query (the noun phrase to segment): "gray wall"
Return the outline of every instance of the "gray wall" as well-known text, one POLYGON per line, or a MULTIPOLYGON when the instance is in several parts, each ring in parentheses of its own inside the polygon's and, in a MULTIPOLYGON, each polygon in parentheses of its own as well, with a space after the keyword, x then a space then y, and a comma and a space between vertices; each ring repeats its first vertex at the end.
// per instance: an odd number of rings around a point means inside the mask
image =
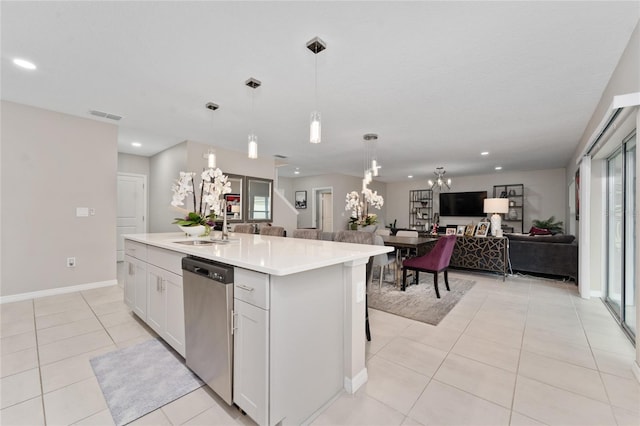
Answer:
MULTIPOLYGON (((333 211, 334 231, 347 229, 347 227, 351 211, 345 210, 346 200, 346 194, 354 190, 360 192, 362 185, 362 179, 356 177, 337 174, 332 175, 324 175, 283 179, 287 199, 293 204, 295 191, 307 191, 307 209, 297 209, 299 214, 297 226, 300 228, 312 227, 312 210, 314 206, 314 202, 312 199, 313 189, 329 187, 333 188, 333 211)), ((387 224, 386 219, 386 208, 387 204, 386 187, 384 183, 374 181, 368 187, 384 197, 385 202, 381 210, 373 209, 369 212, 377 214, 380 222, 384 226, 387 224)))
POLYGON ((14 103, 2 101, 1 122, 1 139, 2 143, 1 172, 2 203, 1 208, 2 247, 0 296, 5 296, 116 279, 116 209, 117 127, 114 125, 14 103), (95 216, 76 217, 76 207, 95 208, 95 216), (76 257, 77 267, 66 268, 66 257, 76 257))
MULTIPOLYGON (((565 169, 551 169, 547 170, 508 172, 503 172, 484 175, 466 176, 451 176, 453 182, 451 192, 482 191, 486 190, 490 198, 493 193, 493 185, 516 184, 523 184, 525 192, 524 225, 524 232, 529 231, 532 219, 546 219, 553 215, 559 221, 566 222, 566 210, 567 190, 565 169)), ((407 227, 409 222, 409 189, 429 189, 426 181, 410 181, 412 182, 389 183, 386 190, 388 197, 384 200, 387 207, 387 217, 390 222, 397 218, 398 227, 407 227)), ((440 225, 455 224, 467 224, 472 221, 477 223, 480 218, 445 217, 440 220, 440 225)), ((434 193, 434 212, 438 212, 439 206, 438 193, 434 193)))
POLYGON ((118 172, 125 173, 131 173, 144 175, 149 176, 150 164, 149 157, 122 153, 118 153, 118 172))

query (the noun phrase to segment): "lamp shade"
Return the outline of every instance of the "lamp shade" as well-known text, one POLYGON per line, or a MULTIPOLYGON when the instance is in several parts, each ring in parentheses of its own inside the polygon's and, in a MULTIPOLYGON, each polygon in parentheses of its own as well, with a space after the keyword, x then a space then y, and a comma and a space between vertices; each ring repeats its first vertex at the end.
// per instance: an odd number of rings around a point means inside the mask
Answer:
POLYGON ((484 213, 508 213, 509 209, 509 200, 506 198, 488 198, 484 200, 484 213))

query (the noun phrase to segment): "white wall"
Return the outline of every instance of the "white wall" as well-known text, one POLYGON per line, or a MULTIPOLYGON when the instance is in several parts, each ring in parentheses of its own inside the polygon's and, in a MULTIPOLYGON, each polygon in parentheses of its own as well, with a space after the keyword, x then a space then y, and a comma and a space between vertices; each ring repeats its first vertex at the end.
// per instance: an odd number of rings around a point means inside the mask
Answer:
POLYGON ((118 153, 118 172, 125 173, 131 173, 149 176, 150 164, 149 157, 122 153, 118 153))
MULTIPOLYGON (((562 221, 566 224, 566 196, 567 190, 565 169, 551 169, 547 170, 509 172, 502 172, 484 175, 451 177, 453 181, 451 192, 487 191, 488 197, 493 197, 493 185, 516 184, 523 184, 525 193, 524 216, 524 229, 525 233, 531 226, 532 219, 546 219, 553 215, 557 221, 562 221)), ((410 182, 388 183, 386 190, 387 196, 385 200, 388 221, 392 222, 397 219, 397 227, 407 227, 409 223, 409 190, 429 188, 426 181, 408 181, 410 182)), ((477 223, 480 218, 448 217, 440 218, 440 225, 450 225, 466 224, 472 221, 477 223)), ((439 206, 438 192, 434 196, 434 212, 438 212, 439 206)))
POLYGON ((6 296, 53 289, 63 287, 116 280, 116 217, 117 129, 115 125, 9 102, 2 101, 1 128, 2 247, 0 296, 6 296), (76 217, 76 207, 95 208, 95 216, 76 217), (77 267, 66 268, 66 257, 76 257, 77 267))

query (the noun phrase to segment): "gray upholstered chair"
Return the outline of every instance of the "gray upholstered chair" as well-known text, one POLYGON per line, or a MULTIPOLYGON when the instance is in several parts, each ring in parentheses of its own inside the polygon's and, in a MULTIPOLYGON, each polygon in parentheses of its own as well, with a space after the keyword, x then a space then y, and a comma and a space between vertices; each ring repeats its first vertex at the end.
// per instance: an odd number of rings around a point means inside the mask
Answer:
POLYGON ((284 237, 285 235, 285 231, 284 227, 274 226, 265 226, 260 229, 260 235, 277 236, 284 237))
MULTIPOLYGON (((339 242, 362 244, 375 244, 374 232, 350 231, 340 231, 336 233, 334 241, 339 242)), ((371 335, 368 314, 368 303, 367 296, 365 296, 365 331, 367 340, 371 342, 371 335)), ((366 283, 369 283, 372 274, 373 262, 373 257, 370 257, 366 267, 366 283)))
POLYGON ((250 224, 236 224, 234 228, 234 232, 238 233, 242 233, 253 234, 254 232, 254 225, 250 224))
POLYGON ((318 240, 322 239, 322 231, 315 229, 295 229, 293 232, 293 238, 307 239, 318 240))
MULTIPOLYGON (((380 267, 379 276, 379 290, 381 290, 381 286, 384 275, 385 267, 394 266, 394 284, 395 282, 395 275, 396 255, 394 251, 390 253, 386 253, 374 256, 373 259, 373 267, 380 267)), ((374 241, 376 245, 384 245, 384 242, 381 236, 375 234, 374 241)))

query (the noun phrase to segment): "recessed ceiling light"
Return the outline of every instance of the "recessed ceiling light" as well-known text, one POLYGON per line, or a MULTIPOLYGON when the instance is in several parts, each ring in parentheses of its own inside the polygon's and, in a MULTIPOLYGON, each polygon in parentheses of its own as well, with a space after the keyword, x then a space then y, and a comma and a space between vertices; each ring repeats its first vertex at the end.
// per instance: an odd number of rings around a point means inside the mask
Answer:
POLYGON ((139 142, 133 142, 130 144, 134 147, 140 147, 143 145, 139 142))
POLYGON ((496 165, 495 170, 502 170, 502 166, 497 166, 496 165))
POLYGON ((29 61, 22 59, 18 58, 14 58, 13 62, 15 65, 25 69, 31 70, 35 70, 36 69, 36 65, 29 61))
POLYGON ((299 168, 296 168, 294 172, 294 174, 298 175, 299 174, 300 174, 299 168))
POLYGON ((489 154, 489 152, 487 151, 485 151, 480 153, 482 154, 480 155, 485 156, 489 154))
POLYGON ((413 177, 413 175, 408 175, 407 177, 410 179, 414 178, 413 177))

